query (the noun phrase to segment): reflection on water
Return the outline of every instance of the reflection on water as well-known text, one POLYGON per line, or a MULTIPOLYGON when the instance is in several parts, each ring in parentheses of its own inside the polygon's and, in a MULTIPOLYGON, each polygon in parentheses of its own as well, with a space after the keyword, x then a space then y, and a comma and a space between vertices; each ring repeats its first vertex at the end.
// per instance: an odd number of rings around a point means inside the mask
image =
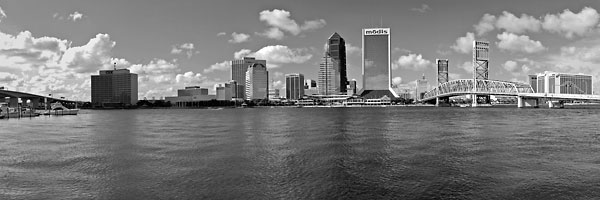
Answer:
POLYGON ((600 125, 596 122, 600 115, 599 109, 570 109, 556 110, 544 109, 484 108, 479 109, 449 108, 257 108, 252 109, 194 110, 84 110, 78 116, 59 116, 4 120, 0 121, 0 199, 204 199, 209 198, 232 199, 428 199, 447 198, 470 199, 592 199, 600 196, 600 158, 596 156, 600 149, 600 125))

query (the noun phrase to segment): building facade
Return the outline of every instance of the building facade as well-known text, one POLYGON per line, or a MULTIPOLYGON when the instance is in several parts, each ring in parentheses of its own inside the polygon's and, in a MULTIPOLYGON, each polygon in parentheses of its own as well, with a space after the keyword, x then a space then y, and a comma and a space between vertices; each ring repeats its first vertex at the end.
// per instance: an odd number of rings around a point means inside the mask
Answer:
POLYGON ((302 99, 304 95, 304 76, 305 75, 296 73, 294 74, 287 74, 285 75, 286 83, 286 99, 291 100, 295 100, 302 99))
POLYGON ((350 95, 355 95, 357 92, 357 81, 355 79, 351 79, 353 80, 348 81, 347 94, 350 95))
MULTIPOLYGON (((243 87, 245 87, 246 77, 246 73, 249 66, 253 64, 258 63, 263 65, 266 66, 266 60, 258 60, 253 57, 244 57, 243 59, 239 60, 235 60, 231 61, 231 79, 229 80, 233 80, 237 83, 243 87)), ((245 92, 240 92, 241 96, 239 98, 245 99, 245 92)), ((245 89, 241 90, 245 91, 245 89)))
MULTIPOLYGON (((568 94, 586 94, 590 95, 593 94, 593 76, 589 75, 581 74, 573 74, 553 72, 545 71, 547 72, 541 73, 536 75, 536 82, 535 86, 534 91, 538 93, 568 94)), ((530 77, 530 84, 533 80, 531 75, 530 77)), ((534 86, 532 83, 532 87, 534 86)))
POLYGON ((305 88, 304 93, 306 95, 318 95, 319 93, 319 91, 317 85, 317 81, 310 79, 306 79, 305 81, 304 90, 305 88))
POLYGON ((347 86, 346 88, 347 82, 346 57, 345 40, 336 32, 329 37, 327 44, 326 56, 330 57, 332 66, 331 71, 331 80, 332 78, 331 86, 333 91, 337 94, 346 94, 347 86))
POLYGON ((117 107, 135 105, 138 100, 138 78, 137 74, 132 73, 127 69, 116 69, 112 70, 100 70, 98 75, 91 75, 91 95, 92 105, 95 107, 117 107))
POLYGON ((391 98, 396 98, 399 96, 391 89, 391 77, 390 52, 390 28, 370 28, 362 30, 362 60, 363 80, 362 89, 359 96, 370 99, 380 98, 384 96, 391 98))
POLYGON ((180 96, 186 96, 203 95, 208 95, 209 91, 208 92, 208 88, 202 88, 198 86, 189 86, 182 89, 177 90, 177 95, 180 96))
POLYGON ((247 100, 258 99, 267 99, 268 97, 269 84, 268 73, 266 65, 259 63, 254 63, 248 67, 246 72, 245 89, 246 93, 245 94, 247 100))
POLYGON ((416 100, 421 100, 427 91, 429 91, 429 85, 428 81, 423 73, 422 79, 416 80, 416 100))
POLYGON ((331 57, 327 55, 325 55, 322 61, 319 66, 318 80, 317 85, 318 90, 320 95, 333 95, 338 93, 335 86, 336 82, 336 78, 334 70, 334 65, 333 61, 331 57))
POLYGON ((529 83, 531 86, 535 94, 536 93, 538 92, 537 86, 538 84, 537 75, 528 75, 528 79, 529 83))

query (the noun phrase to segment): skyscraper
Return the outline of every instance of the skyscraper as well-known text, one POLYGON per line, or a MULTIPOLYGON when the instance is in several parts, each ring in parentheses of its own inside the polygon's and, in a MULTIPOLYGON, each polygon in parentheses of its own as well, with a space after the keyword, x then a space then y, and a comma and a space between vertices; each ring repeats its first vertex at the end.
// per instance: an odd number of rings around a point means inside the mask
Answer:
POLYGON ((331 57, 330 56, 326 54, 319 66, 318 81, 318 90, 320 95, 331 95, 339 93, 336 91, 335 84, 336 81, 333 62, 331 57))
POLYGON ((268 78, 268 72, 265 65, 261 63, 254 63, 247 67, 245 83, 246 97, 247 100, 258 99, 264 99, 268 98, 269 83, 268 78))
POLYGON ((132 73, 127 69, 116 69, 112 70, 100 70, 98 75, 91 75, 91 93, 92 105, 95 107, 119 107, 133 105, 137 103, 138 97, 138 78, 137 74, 132 73))
POLYGON ((301 99, 304 95, 304 75, 296 73, 294 74, 287 74, 285 75, 286 81, 286 97, 287 99, 296 100, 301 99))
POLYGON ((335 91, 335 94, 346 94, 347 77, 346 66, 346 55, 345 40, 336 32, 329 37, 327 45, 326 56, 329 56, 331 58, 332 66, 331 70, 332 84, 332 90, 335 91))
MULTIPOLYGON (((266 65, 266 60, 258 60, 253 57, 245 57, 241 60, 235 60, 231 61, 231 80, 237 81, 235 82, 242 85, 245 85, 246 79, 246 73, 249 66, 255 63, 259 63, 264 65, 265 67, 266 65)), ((240 98, 245 99, 245 96, 241 96, 237 98, 240 98)), ((242 92, 242 95, 246 94, 242 92)), ((244 88, 243 91, 245 90, 244 88)))
POLYGON ((384 96, 391 98, 396 98, 399 96, 391 89, 391 76, 390 53, 390 28, 371 28, 362 30, 362 51, 363 87, 360 93, 361 96, 365 98, 380 98, 384 96))

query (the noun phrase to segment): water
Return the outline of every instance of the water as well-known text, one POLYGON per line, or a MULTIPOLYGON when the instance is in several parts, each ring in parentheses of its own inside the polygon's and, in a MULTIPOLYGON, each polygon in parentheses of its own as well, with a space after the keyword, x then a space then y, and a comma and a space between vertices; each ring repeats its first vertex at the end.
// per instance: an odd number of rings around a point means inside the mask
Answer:
POLYGON ((143 110, 83 110, 80 115, 0 120, 0 199, 596 199, 600 198, 600 109, 435 108, 268 108, 212 110, 204 109, 189 110, 171 109, 143 110))

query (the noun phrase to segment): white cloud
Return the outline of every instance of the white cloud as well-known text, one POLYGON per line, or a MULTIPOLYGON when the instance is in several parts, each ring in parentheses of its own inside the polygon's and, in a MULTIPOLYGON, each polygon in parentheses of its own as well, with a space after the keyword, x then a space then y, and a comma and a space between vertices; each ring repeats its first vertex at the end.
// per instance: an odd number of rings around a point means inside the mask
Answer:
POLYGON ((417 12, 424 13, 432 9, 426 4, 422 4, 421 7, 417 8, 412 8, 409 10, 417 12))
POLYGON ((217 36, 225 36, 226 34, 226 32, 221 32, 217 33, 217 36))
POLYGON ((574 13, 566 8, 562 13, 555 15, 549 14, 544 17, 544 21, 542 25, 543 28, 551 32, 562 34, 567 38, 571 38, 575 35, 583 36, 595 27, 598 23, 600 16, 597 11, 593 8, 585 7, 578 13, 574 13))
POLYGON ((254 33, 257 35, 269 38, 278 40, 282 40, 284 38, 284 34, 280 29, 275 27, 271 27, 271 28, 265 30, 264 32, 260 33, 254 33))
POLYGON ((497 44, 498 48, 503 50, 507 50, 513 52, 537 53, 546 50, 540 41, 535 41, 530 39, 529 36, 523 35, 518 35, 511 33, 504 32, 501 34, 497 35, 497 37, 500 41, 497 44))
POLYGON ((290 18, 291 16, 290 12, 285 10, 275 9, 271 11, 269 10, 264 10, 259 13, 259 17, 260 21, 264 21, 269 26, 272 28, 266 31, 261 35, 268 36, 279 36, 277 37, 268 37, 271 38, 282 38, 281 30, 286 31, 294 35, 299 35, 301 32, 306 31, 315 30, 323 27, 326 25, 326 21, 323 19, 321 19, 306 21, 301 25, 300 25, 294 20, 290 18))
POLYGON ((473 71, 473 63, 470 61, 468 61, 463 63, 459 65, 458 64, 458 68, 462 69, 469 73, 472 73, 473 71))
POLYGON ((393 63, 392 66, 393 69, 398 69, 396 68, 401 67, 405 69, 418 70, 422 70, 432 65, 432 62, 423 58, 421 54, 412 54, 411 52, 411 54, 400 56, 397 61, 396 59, 393 63))
POLYGON ((360 54, 361 52, 361 48, 356 46, 354 46, 350 43, 346 43, 346 53, 349 54, 360 54))
POLYGON ((15 74, 4 72, 0 72, 0 83, 9 83, 17 80, 18 78, 15 74))
POLYGON ((495 29, 496 17, 493 15, 487 14, 486 12, 477 25, 474 25, 474 29, 476 30, 478 36, 484 35, 486 33, 495 29))
POLYGON ((75 21, 80 20, 85 16, 81 13, 77 11, 73 12, 75 13, 69 14, 69 15, 68 19, 75 22, 75 21))
POLYGON ((474 33, 469 32, 463 37, 459 37, 451 48, 460 53, 462 53, 467 54, 471 52, 473 47, 473 42, 475 39, 474 33))
POLYGON ((191 71, 189 71, 183 74, 177 74, 175 77, 176 82, 179 83, 191 84, 198 83, 199 83, 204 80, 203 79, 202 75, 199 73, 195 73, 191 71))
POLYGON ((239 51, 234 53, 234 59, 240 59, 245 56, 249 56, 254 57, 258 59, 262 59, 267 61, 267 68, 276 68, 280 66, 280 64, 296 63, 297 64, 306 62, 312 58, 312 54, 309 54, 307 49, 302 49, 298 48, 292 49, 286 46, 280 45, 275 45, 273 46, 266 46, 255 52, 251 52, 251 51, 247 49, 243 49, 239 51))
POLYGON ((504 69, 510 72, 514 72, 516 71, 518 66, 517 62, 510 60, 507 61, 502 65, 504 69))
POLYGON ((402 84, 402 78, 400 77, 396 77, 392 78, 392 84, 394 85, 398 85, 402 84))
POLYGON ((190 58, 195 54, 199 53, 198 51, 194 51, 195 48, 193 43, 183 43, 185 44, 177 45, 173 45, 171 50, 171 54, 180 54, 184 53, 186 54, 188 58, 190 58))
POLYGON ((525 64, 519 66, 520 64, 518 62, 510 60, 508 60, 501 66, 507 71, 512 74, 513 77, 523 77, 527 75, 530 71, 532 67, 532 66, 525 64))
POLYGON ((112 54, 111 52, 116 43, 109 38, 111 37, 107 34, 97 34, 95 38, 90 39, 90 41, 85 45, 77 47, 73 47, 66 50, 60 61, 61 65, 65 67, 70 68, 78 72, 93 72, 97 70, 103 66, 111 66, 110 62, 112 54))
POLYGON ((203 72, 205 73, 209 73, 217 70, 220 71, 224 71, 230 69, 230 61, 223 61, 223 62, 212 64, 208 69, 204 69, 203 72))
POLYGON ((232 37, 233 38, 228 41, 230 43, 240 43, 249 41, 250 37, 250 35, 242 33, 238 33, 234 32, 231 35, 232 37))
POLYGON ((539 32, 541 24, 540 20, 528 15, 522 13, 521 17, 517 17, 513 14, 507 11, 503 11, 503 15, 499 16, 495 26, 499 29, 503 29, 509 32, 514 33, 524 33, 528 31, 533 32, 539 32))

